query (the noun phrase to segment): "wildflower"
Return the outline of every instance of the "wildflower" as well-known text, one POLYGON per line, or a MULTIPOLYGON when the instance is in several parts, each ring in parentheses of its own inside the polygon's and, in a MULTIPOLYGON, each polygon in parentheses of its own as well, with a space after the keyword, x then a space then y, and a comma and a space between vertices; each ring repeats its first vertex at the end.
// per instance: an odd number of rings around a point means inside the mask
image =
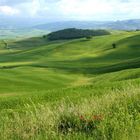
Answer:
POLYGON ((101 115, 95 115, 94 114, 93 119, 99 121, 103 120, 103 116, 101 115))
POLYGON ((80 119, 80 120, 84 120, 84 118, 81 114, 80 119))

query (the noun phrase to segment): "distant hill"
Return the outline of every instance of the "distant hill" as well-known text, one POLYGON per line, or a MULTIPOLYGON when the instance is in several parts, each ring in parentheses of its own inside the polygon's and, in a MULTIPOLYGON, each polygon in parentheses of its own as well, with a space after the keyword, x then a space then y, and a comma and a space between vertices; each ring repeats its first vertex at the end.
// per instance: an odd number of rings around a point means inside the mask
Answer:
POLYGON ((108 29, 125 30, 133 30, 140 29, 140 19, 136 19, 138 20, 131 20, 115 21, 105 21, 101 22, 95 21, 70 21, 56 22, 50 23, 34 26, 33 28, 41 29, 44 30, 55 31, 67 28, 75 28, 88 29, 86 28, 91 29, 108 29))
POLYGON ((10 29, 29 28, 33 29, 32 28, 44 30, 51 31, 55 31, 63 29, 70 28, 91 29, 108 29, 125 30, 131 30, 140 29, 140 19, 123 20, 113 21, 62 21, 58 22, 46 23, 46 21, 40 20, 42 21, 35 19, 29 19, 23 18, 18 19, 14 18, 4 18, 4 17, 0 19, 0 29, 10 29))
POLYGON ((133 30, 140 29, 140 19, 134 20, 133 20, 113 21, 91 21, 68 21, 56 22, 44 24, 47 21, 40 21, 33 19, 23 19, 1 18, 0 21, 0 39, 15 38, 19 38, 24 37, 26 38, 32 36, 36 36, 45 34, 56 31, 61 30, 68 28, 72 28, 87 29, 96 29, 94 30, 101 29, 106 30, 110 29, 117 30, 133 30))
POLYGON ((47 35, 46 37, 50 40, 54 40, 69 39, 73 39, 86 37, 89 38, 93 36, 109 35, 111 33, 105 30, 89 30, 85 29, 87 30, 82 29, 70 28, 68 29, 61 30, 54 32, 53 32, 47 35))
POLYGON ((26 38, 40 36, 44 34, 49 33, 47 30, 31 29, 29 28, 24 28, 22 29, 0 29, 0 40, 7 39, 19 39, 23 38, 21 39, 26 38))
POLYGON ((118 21, 107 24, 106 27, 111 29, 124 30, 133 30, 140 29, 140 20, 125 20, 123 21, 118 21))
POLYGON ((29 28, 33 26, 37 26, 36 25, 45 23, 45 21, 39 21, 38 19, 28 18, 21 18, 17 17, 19 18, 13 17, 0 17, 0 29, 18 29, 25 28, 29 28))

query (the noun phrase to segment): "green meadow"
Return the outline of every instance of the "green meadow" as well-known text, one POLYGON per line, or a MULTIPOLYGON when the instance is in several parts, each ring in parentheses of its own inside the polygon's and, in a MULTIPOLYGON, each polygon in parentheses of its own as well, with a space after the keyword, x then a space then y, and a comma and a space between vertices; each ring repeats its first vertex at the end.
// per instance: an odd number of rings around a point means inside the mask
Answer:
POLYGON ((0 140, 82 140, 136 140, 140 139, 140 32, 130 31, 111 31, 111 35, 100 36, 89 39, 83 38, 79 39, 67 40, 49 41, 45 38, 41 37, 36 37, 25 39, 16 39, 6 40, 7 46, 4 44, 3 40, 0 40, 0 140), (114 42, 116 44, 116 48, 111 47, 114 42))

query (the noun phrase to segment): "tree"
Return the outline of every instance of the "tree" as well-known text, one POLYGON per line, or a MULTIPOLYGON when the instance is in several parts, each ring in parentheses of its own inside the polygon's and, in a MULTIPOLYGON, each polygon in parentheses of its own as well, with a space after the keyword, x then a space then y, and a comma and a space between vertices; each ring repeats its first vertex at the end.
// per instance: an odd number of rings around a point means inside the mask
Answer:
POLYGON ((4 40, 3 39, 3 43, 6 49, 7 47, 8 49, 8 43, 4 40))
POLYGON ((88 40, 92 39, 92 36, 87 36, 86 39, 88 40))
POLYGON ((140 29, 136 29, 136 31, 140 31, 140 29))
POLYGON ((43 35, 43 38, 46 38, 46 35, 43 35))
POLYGON ((117 48, 116 47, 116 44, 114 42, 112 45, 113 49, 117 48))

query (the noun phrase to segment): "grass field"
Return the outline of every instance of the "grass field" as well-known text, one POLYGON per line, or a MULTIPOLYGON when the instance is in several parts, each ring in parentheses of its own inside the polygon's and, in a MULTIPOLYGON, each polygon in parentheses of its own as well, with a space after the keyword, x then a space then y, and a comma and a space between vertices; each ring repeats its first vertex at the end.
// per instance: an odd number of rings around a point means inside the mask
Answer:
POLYGON ((95 37, 89 40, 83 38, 74 40, 49 41, 46 39, 40 37, 36 37, 22 40, 7 40, 7 46, 4 45, 3 41, 0 41, 0 140, 7 140, 73 140, 136 140, 140 139, 140 55, 140 32, 112 31, 112 34, 107 36, 95 37), (116 49, 112 48, 112 43, 116 43, 116 49))
POLYGON ((7 39, 15 39, 28 38, 34 36, 34 37, 37 36, 42 35, 50 32, 46 30, 41 30, 29 28, 22 28, 16 29, 12 28, 14 29, 11 28, 7 29, 3 28, 5 29, 0 29, 0 40, 7 39))

